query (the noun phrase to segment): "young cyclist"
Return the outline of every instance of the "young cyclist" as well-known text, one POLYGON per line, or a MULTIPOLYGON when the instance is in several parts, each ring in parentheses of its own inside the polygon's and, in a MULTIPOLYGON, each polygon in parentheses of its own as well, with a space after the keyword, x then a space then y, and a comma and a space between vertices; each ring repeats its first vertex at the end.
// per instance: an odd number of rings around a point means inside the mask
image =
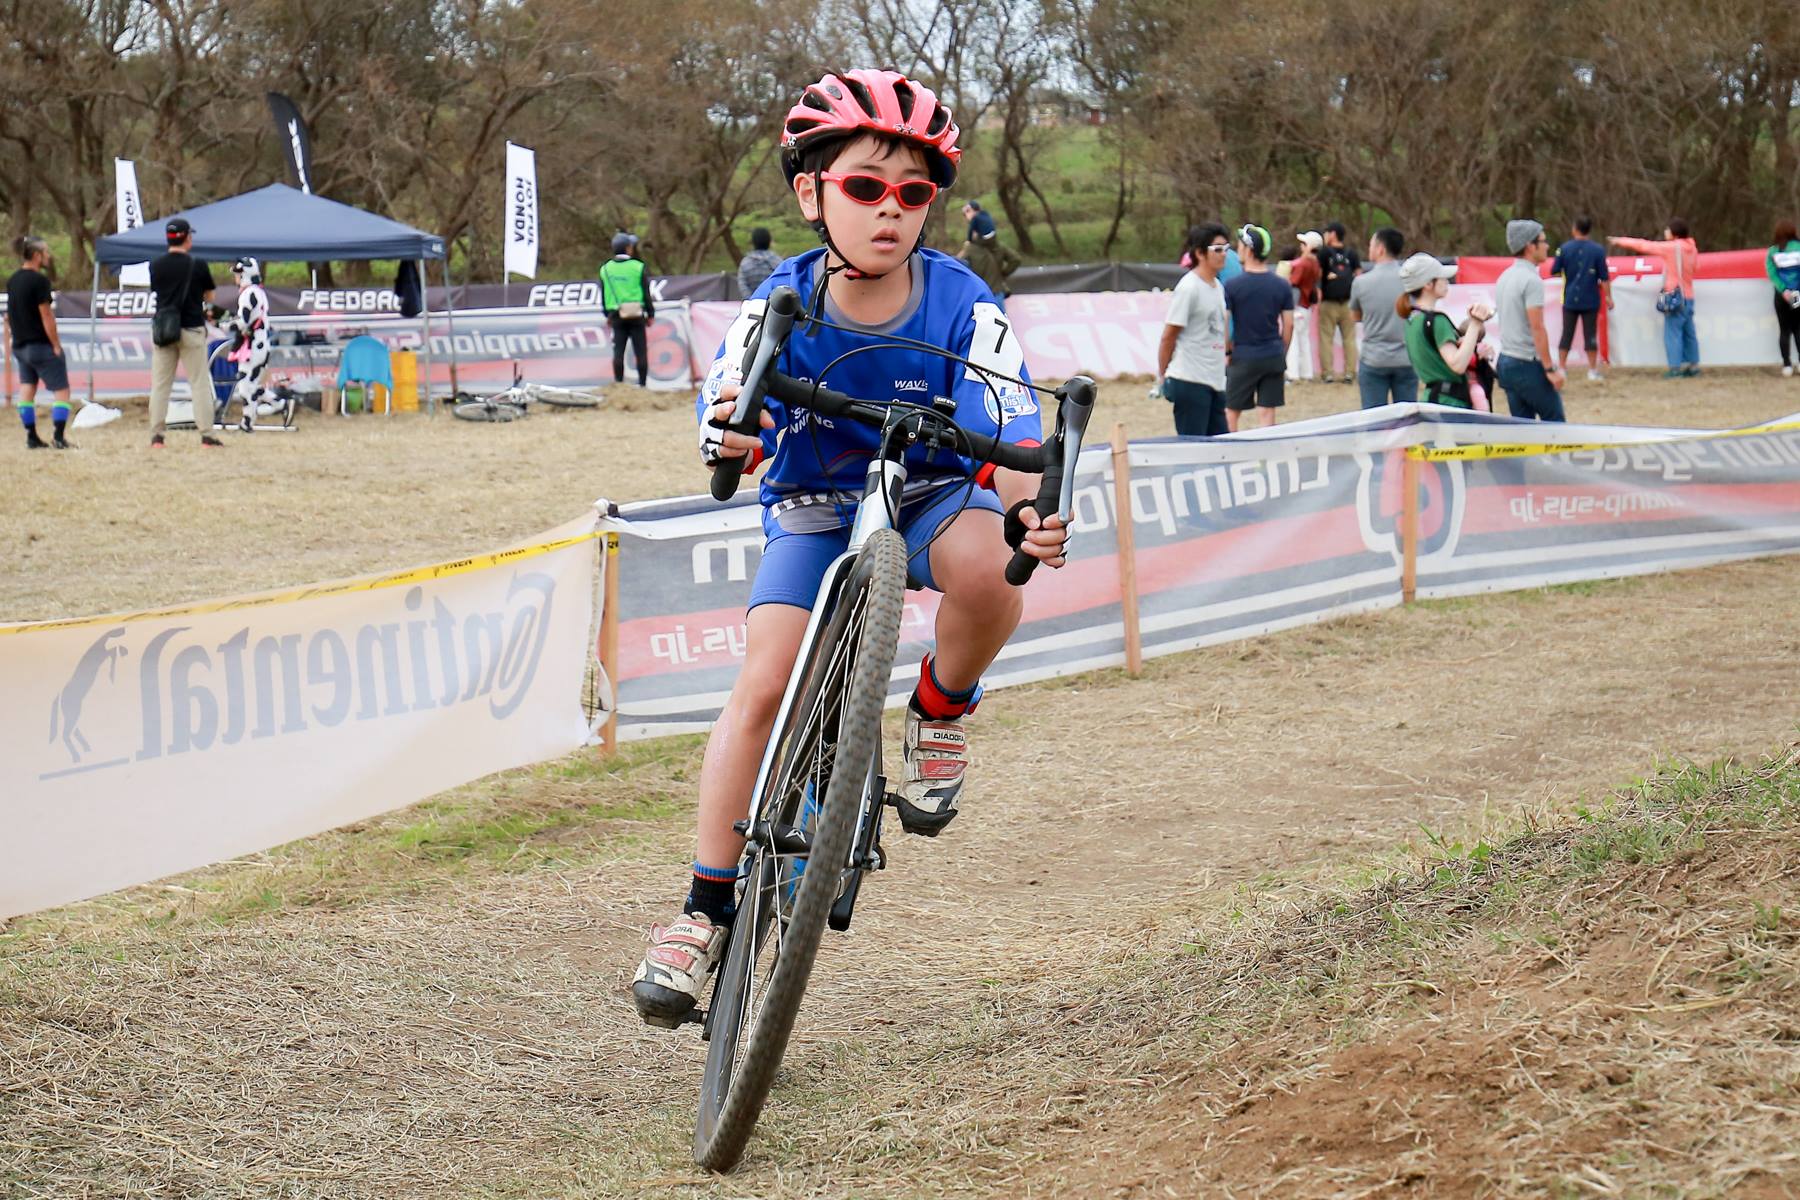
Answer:
MULTIPOLYGON (((784 262, 756 291, 728 333, 697 400, 700 450, 706 464, 743 455, 747 472, 768 461, 761 488, 766 545, 750 596, 744 666, 709 738, 700 782, 696 859, 679 920, 650 931, 651 944, 634 978, 633 999, 645 1018, 677 1018, 693 1008, 720 957, 733 913, 736 869, 745 841, 731 826, 747 813, 757 770, 825 569, 844 550, 878 433, 857 424, 824 420, 769 398, 760 439, 722 428, 734 414, 745 344, 774 287, 794 287, 806 311, 839 328, 799 325, 777 366, 784 373, 868 400, 929 405, 935 396, 954 399, 958 424, 1023 445, 1036 445, 1042 433, 1035 395, 1021 385, 986 381, 981 371, 919 349, 883 347, 841 357, 893 337, 945 348, 996 374, 1024 378, 1023 353, 992 293, 965 265, 921 245, 931 201, 957 176, 959 129, 931 91, 896 72, 866 69, 828 74, 806 89, 785 120, 781 158, 800 211, 825 246, 784 262)), ((899 813, 906 830, 935 837, 954 817, 968 753, 963 719, 979 699, 979 679, 1021 620, 1022 598, 1003 576, 1014 544, 1052 568, 1062 566, 1066 532, 1055 514, 1041 522, 1032 506, 1038 478, 916 448, 907 457, 908 479, 897 524, 908 545, 912 581, 941 593, 934 651, 926 656, 907 713, 899 813)))

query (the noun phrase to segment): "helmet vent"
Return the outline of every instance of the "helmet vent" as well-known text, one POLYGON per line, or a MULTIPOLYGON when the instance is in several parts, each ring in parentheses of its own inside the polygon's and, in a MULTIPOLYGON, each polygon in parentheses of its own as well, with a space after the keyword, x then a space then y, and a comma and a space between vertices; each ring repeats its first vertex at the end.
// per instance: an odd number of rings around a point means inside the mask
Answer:
POLYGON ((926 132, 926 137, 935 137, 941 133, 950 122, 951 115, 948 109, 940 105, 936 109, 927 127, 926 132))
POLYGON ((916 94, 909 83, 903 80, 895 84, 894 89, 900 111, 900 115, 903 122, 910 119, 917 99, 916 94))
POLYGON ((828 102, 816 94, 812 89, 808 89, 801 98, 801 103, 810 108, 827 113, 831 112, 831 108, 828 102))
POLYGON ((843 82, 866 114, 871 117, 878 117, 878 107, 872 95, 864 84, 854 79, 847 79, 843 82))

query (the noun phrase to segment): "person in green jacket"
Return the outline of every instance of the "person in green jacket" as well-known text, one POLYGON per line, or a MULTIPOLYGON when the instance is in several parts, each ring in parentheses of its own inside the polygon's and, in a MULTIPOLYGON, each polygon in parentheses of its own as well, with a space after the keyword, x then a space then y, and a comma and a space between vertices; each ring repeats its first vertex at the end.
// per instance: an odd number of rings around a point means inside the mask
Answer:
POLYGON ((1007 281, 1020 265, 1018 257, 1000 243, 997 232, 977 232, 972 229, 958 255, 989 288, 1004 312, 1006 298, 1010 293, 1007 281))
POLYGON ((628 341, 635 353, 638 386, 646 387, 648 370, 647 329, 655 314, 645 264, 636 257, 638 238, 621 230, 612 238, 613 257, 603 264, 599 272, 602 306, 613 335, 613 378, 616 383, 624 380, 625 350, 628 341))
POLYGON ((1475 353, 1493 311, 1483 303, 1472 304, 1465 324, 1460 328, 1437 307, 1448 294, 1448 281, 1456 275, 1456 267, 1444 265, 1431 254, 1415 253, 1402 264, 1399 275, 1401 293, 1394 304, 1397 315, 1405 321, 1404 340, 1413 369, 1424 389, 1423 401, 1452 407, 1490 409, 1494 383, 1493 372, 1475 353), (1483 390, 1479 404, 1467 376, 1473 369, 1483 390))
POLYGON ((1791 377, 1796 373, 1790 348, 1800 349, 1800 235, 1793 220, 1782 219, 1776 226, 1773 241, 1766 258, 1767 275, 1774 289, 1774 306, 1779 333, 1779 344, 1784 376, 1791 377))

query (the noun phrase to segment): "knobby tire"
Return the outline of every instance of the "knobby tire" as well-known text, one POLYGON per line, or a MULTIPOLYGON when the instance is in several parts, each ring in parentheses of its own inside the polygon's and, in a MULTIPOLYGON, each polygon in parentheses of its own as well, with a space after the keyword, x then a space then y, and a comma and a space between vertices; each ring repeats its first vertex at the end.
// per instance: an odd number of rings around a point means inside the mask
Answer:
POLYGON ((899 638, 906 574, 906 543, 896 531, 880 530, 867 543, 813 651, 795 725, 770 774, 771 784, 752 819, 770 810, 788 814, 797 808, 807 765, 829 759, 833 765, 819 810, 811 816, 808 867, 800 879, 785 928, 779 924, 783 864, 793 859, 746 847, 750 873, 713 993, 710 1038, 693 1150, 697 1164, 712 1171, 729 1171, 739 1160, 775 1079, 848 857, 868 769, 879 751, 882 715, 899 638), (764 979, 758 958, 771 955, 775 961, 764 979), (745 1012, 759 990, 762 1004, 752 1015, 745 1012))

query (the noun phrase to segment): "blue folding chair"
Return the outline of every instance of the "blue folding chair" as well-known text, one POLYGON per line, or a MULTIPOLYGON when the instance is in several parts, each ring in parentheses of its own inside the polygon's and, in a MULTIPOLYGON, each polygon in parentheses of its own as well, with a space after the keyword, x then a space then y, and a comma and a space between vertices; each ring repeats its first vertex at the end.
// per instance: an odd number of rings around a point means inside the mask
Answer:
MULTIPOLYGON (((340 397, 347 383, 354 382, 362 384, 366 398, 365 407, 372 410, 372 383, 384 384, 386 398, 384 411, 391 415, 393 398, 393 381, 390 353, 386 344, 372 336, 360 335, 350 340, 343 347, 337 381, 340 397)), ((348 416, 346 407, 340 402, 340 413, 348 416)))

